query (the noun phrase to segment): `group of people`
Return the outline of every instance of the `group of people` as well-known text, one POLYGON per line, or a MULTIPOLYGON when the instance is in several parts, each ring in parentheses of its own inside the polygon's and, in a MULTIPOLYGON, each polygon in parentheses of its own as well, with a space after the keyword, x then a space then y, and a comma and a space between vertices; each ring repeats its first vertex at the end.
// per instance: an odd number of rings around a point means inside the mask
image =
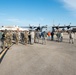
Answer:
POLYGON ((41 43, 44 44, 46 44, 45 38, 46 36, 46 32, 45 31, 41 32, 38 30, 39 31, 34 30, 24 31, 17 31, 3 30, 5 31, 0 31, 1 37, 2 46, 1 44, 2 49, 5 49, 6 47, 9 48, 12 44, 13 43, 17 44, 17 46, 19 42, 20 43, 25 45, 29 44, 33 45, 35 43, 40 43, 40 39, 41 39, 41 43))
MULTIPOLYGON (((69 39, 69 43, 75 44, 74 43, 74 39, 75 33, 71 30, 69 30, 68 33, 69 37, 68 35, 69 39)), ((62 31, 58 31, 56 35, 58 40, 58 42, 62 42, 63 40, 63 36, 64 38, 63 33, 62 31)))
MULTIPOLYGON (((0 31, 0 36, 2 37, 0 37, 2 44, 1 48, 2 47, 4 50, 7 46, 8 49, 12 44, 13 43, 17 44, 20 43, 25 45, 29 44, 33 45, 35 43, 39 43, 46 44, 46 39, 51 39, 53 41, 54 40, 54 36, 56 33, 57 38, 58 43, 59 42, 62 42, 63 40, 63 36, 64 38, 63 33, 62 31, 58 31, 55 33, 53 32, 48 32, 46 33, 45 31, 41 32, 39 30, 35 30, 23 31, 13 31, 3 30, 5 31, 0 31)), ((73 45, 74 41, 74 33, 71 31, 68 32, 69 36, 69 43, 72 43, 73 45)))
MULTIPOLYGON (((55 40, 54 37, 55 34, 57 38, 56 41, 61 42, 62 42, 64 37, 63 32, 64 31, 58 30, 55 32, 52 31, 51 33, 50 31, 47 33, 48 39, 52 41, 55 40)), ((69 43, 75 44, 74 43, 74 32, 71 30, 68 31, 69 38, 67 39, 69 39, 69 43)))
POLYGON ((51 33, 50 31, 48 32, 47 33, 48 40, 49 40, 53 41, 54 39, 54 32, 52 31, 51 33))
POLYGON ((57 33, 53 32, 54 31, 50 32, 50 30, 47 34, 48 38, 48 40, 54 41, 54 36, 56 33, 57 40, 59 43, 61 41, 62 43, 63 39, 63 33, 64 32, 60 31, 55 32, 57 33))

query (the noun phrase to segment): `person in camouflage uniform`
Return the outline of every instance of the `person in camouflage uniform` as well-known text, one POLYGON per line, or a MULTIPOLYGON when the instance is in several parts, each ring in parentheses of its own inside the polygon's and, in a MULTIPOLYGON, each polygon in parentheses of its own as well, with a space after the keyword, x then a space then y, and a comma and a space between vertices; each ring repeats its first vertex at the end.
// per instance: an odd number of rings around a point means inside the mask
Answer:
POLYGON ((24 44, 26 45, 28 42, 28 31, 25 31, 24 34, 24 44))
POLYGON ((24 41, 24 32, 22 30, 20 37, 21 35, 21 43, 25 42, 24 41))
POLYGON ((7 46, 8 49, 11 45, 11 36, 10 31, 6 31, 8 32, 5 34, 5 42, 7 46))
POLYGON ((9 38, 10 42, 9 41, 11 47, 12 43, 12 37, 13 39, 12 35, 12 31, 9 31, 10 38, 9 36, 10 40, 9 38))
POLYGON ((7 30, 5 29, 4 33, 2 35, 2 47, 4 50, 7 46, 8 49, 10 45, 9 46, 10 39, 9 41, 10 37, 10 36, 7 30))
POLYGON ((2 31, 0 29, 0 40, 1 42, 2 35, 2 31))
POLYGON ((15 42, 18 46, 19 39, 19 36, 18 31, 16 31, 15 36, 15 42))
POLYGON ((36 29, 34 33, 35 33, 34 39, 35 44, 36 42, 36 31, 37 33, 36 29))
POLYGON ((2 49, 4 50, 6 46, 6 41, 4 40, 6 40, 5 36, 7 32, 7 30, 5 30, 4 32, 3 30, 2 39, 1 37, 2 45, 2 49))

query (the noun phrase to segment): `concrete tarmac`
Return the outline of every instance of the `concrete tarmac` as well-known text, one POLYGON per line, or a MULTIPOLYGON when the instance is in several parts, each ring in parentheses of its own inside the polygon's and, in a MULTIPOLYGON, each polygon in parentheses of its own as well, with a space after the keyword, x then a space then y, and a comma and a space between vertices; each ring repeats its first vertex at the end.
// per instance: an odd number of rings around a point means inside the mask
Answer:
POLYGON ((0 64, 0 75, 76 75, 76 39, 74 44, 69 44, 67 39, 64 39, 64 42, 63 42, 47 41, 47 44, 46 45, 38 44, 30 45, 26 45, 26 46, 21 44, 15 45, 12 46, 7 52, 2 60, 0 64))

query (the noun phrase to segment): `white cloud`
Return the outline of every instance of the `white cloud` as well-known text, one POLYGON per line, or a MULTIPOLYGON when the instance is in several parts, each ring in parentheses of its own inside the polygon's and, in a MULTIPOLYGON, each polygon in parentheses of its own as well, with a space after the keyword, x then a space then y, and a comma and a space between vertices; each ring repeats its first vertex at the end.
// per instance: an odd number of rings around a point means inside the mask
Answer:
POLYGON ((62 0, 62 1, 67 8, 71 9, 76 10, 76 0, 62 0))
POLYGON ((61 1, 63 3, 64 7, 70 11, 75 17, 76 15, 76 0, 58 0, 61 1))
POLYGON ((18 19, 11 18, 7 19, 7 21, 14 22, 22 22, 18 19))

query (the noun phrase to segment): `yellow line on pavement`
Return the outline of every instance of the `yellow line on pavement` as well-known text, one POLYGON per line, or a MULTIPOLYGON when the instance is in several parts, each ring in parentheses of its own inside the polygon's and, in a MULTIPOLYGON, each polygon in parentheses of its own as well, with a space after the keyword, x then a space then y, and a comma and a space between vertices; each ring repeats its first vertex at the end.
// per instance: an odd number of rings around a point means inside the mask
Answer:
POLYGON ((0 60, 4 54, 13 44, 8 48, 5 48, 1 54, 0 55, 0 60))
POLYGON ((0 55, 0 60, 4 54, 7 50, 7 47, 0 55))

